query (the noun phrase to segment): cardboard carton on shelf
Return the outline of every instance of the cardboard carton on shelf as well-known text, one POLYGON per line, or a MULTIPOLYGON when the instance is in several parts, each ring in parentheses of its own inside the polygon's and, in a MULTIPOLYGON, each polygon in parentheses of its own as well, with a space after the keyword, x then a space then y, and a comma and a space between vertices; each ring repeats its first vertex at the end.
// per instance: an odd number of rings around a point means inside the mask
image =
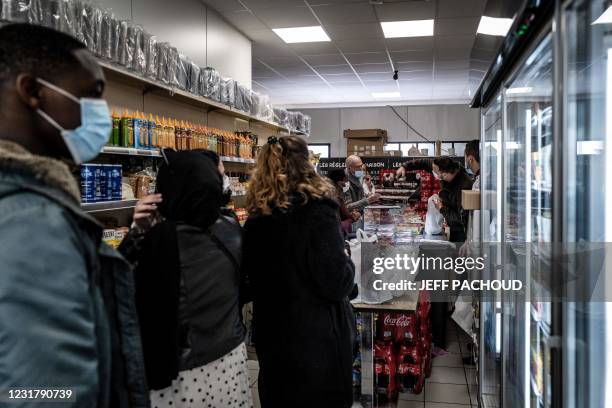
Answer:
POLYGON ((387 135, 387 131, 382 129, 345 129, 344 132, 344 137, 348 139, 361 139, 365 138, 370 139, 374 138, 381 139, 385 139, 386 141, 387 135))

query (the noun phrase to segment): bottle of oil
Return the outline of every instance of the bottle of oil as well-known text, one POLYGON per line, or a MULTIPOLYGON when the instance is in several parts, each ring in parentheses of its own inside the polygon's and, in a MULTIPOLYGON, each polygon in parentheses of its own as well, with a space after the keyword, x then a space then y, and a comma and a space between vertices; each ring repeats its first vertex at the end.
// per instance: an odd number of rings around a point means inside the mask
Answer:
POLYGON ((121 132, 121 120, 120 116, 116 113, 115 109, 113 109, 112 114, 112 129, 110 141, 109 145, 112 146, 120 146, 121 132))
POLYGON ((133 119, 129 111, 126 109, 123 113, 121 120, 121 136, 120 145, 123 147, 133 147, 134 145, 133 119))

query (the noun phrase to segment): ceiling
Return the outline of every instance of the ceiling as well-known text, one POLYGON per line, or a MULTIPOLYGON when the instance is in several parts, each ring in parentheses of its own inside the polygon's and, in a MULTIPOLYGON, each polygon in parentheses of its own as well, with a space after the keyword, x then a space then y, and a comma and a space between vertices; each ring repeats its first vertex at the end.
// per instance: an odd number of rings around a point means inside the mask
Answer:
POLYGON ((384 0, 383 5, 374 5, 368 0, 203 0, 253 41, 253 89, 270 95, 273 103, 290 107, 360 106, 392 103, 397 104, 462 103, 469 101, 501 43, 503 38, 476 34, 481 15, 493 17, 512 17, 521 1, 515 0, 384 0), (385 39, 380 25, 380 21, 420 20, 434 18, 434 37, 425 37, 385 39), (271 29, 322 25, 332 42, 285 44, 271 29), (372 92, 400 92, 401 98, 386 101, 372 98, 372 92), (399 70, 399 81, 392 80, 394 69, 399 70))

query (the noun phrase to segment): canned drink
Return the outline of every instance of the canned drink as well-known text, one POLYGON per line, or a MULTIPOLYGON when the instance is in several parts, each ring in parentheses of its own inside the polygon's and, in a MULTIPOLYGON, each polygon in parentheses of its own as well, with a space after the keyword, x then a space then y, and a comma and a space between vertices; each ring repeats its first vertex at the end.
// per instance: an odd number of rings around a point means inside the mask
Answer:
POLYGON ((95 178, 94 171, 96 165, 88 164, 82 164, 81 167, 80 176, 81 194, 81 198, 83 203, 91 203, 95 201, 95 178))
POLYGON ((110 200, 117 201, 122 200, 122 165, 110 165, 110 189, 109 187, 110 194, 110 200))
POLYGON ((107 170, 105 165, 97 165, 94 171, 95 187, 95 194, 94 201, 99 202, 108 201, 108 175, 107 170))

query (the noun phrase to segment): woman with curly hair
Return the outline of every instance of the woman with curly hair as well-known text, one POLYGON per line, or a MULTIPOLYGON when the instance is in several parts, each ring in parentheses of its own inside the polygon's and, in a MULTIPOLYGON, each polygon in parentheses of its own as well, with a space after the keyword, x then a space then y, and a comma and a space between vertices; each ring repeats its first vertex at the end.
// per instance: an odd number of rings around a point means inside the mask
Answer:
POLYGON ((271 137, 259 153, 256 167, 252 175, 246 203, 251 214, 245 226, 244 261, 251 282, 254 305, 254 340, 260 365, 259 392, 262 407, 350 407, 352 403, 352 351, 354 336, 354 319, 348 297, 353 288, 354 266, 345 252, 340 225, 338 205, 333 198, 334 187, 317 173, 308 159, 307 145, 303 139, 295 136, 271 137))

